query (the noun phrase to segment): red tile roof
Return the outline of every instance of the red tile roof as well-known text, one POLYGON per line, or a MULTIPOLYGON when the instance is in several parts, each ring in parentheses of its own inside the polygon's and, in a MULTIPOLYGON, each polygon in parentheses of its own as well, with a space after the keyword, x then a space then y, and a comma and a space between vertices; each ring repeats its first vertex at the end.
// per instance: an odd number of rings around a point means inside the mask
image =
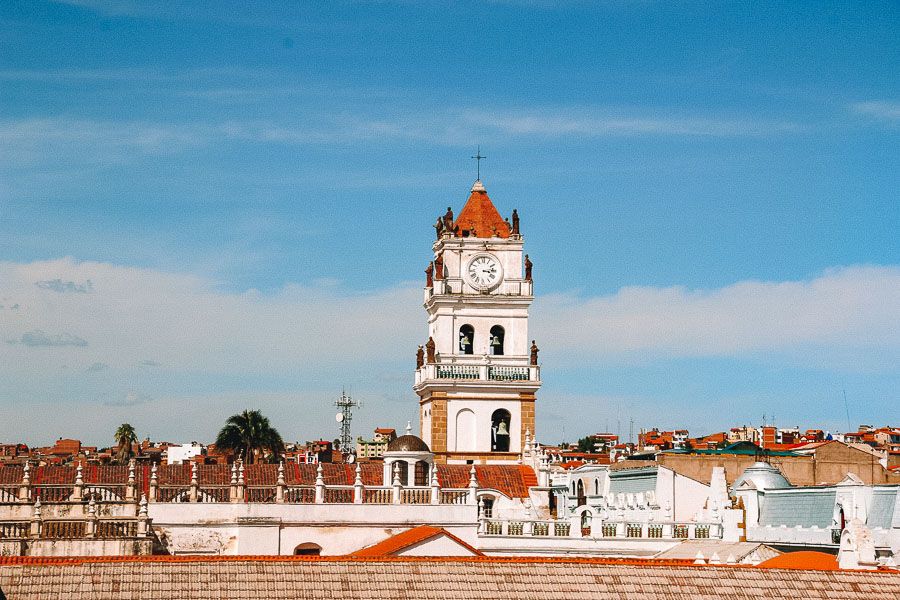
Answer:
MULTIPOLYGON (((519 465, 476 465, 476 478, 480 487, 496 490, 512 498, 528 498, 528 487, 537 485, 537 476, 530 467, 519 465)), ((87 484, 123 485, 127 482, 129 467, 125 465, 107 466, 83 465, 83 481, 87 484)), ((76 477, 76 466, 46 466, 31 468, 31 481, 33 485, 73 485, 76 477)), ((354 485, 357 465, 343 463, 322 463, 323 479, 326 485, 354 485)), ((285 463, 284 467, 286 485, 314 486, 316 481, 318 464, 285 463)), ((468 488, 470 465, 438 465, 438 483, 445 488, 468 488)), ((157 474, 159 485, 190 485, 192 468, 190 464, 178 465, 158 465, 157 474)), ((276 485, 278 466, 273 464, 253 464, 244 466, 245 485, 276 485)), ((198 479, 201 485, 228 485, 231 480, 231 465, 217 464, 198 464, 198 479)), ((362 483, 366 486, 373 487, 383 486, 383 464, 379 462, 360 462, 362 483)), ((22 466, 0 466, 0 485, 13 485, 21 482, 23 473, 22 466)), ((144 494, 148 494, 151 466, 139 464, 136 468, 136 477, 144 494)))
POLYGON ((474 228, 476 237, 483 238, 495 237, 508 238, 510 234, 509 226, 499 213, 482 187, 476 183, 472 190, 471 194, 454 224, 454 231, 458 228, 460 236, 474 228))
POLYGON ((481 552, 456 536, 441 528, 425 525, 421 525, 390 537, 376 544, 354 552, 349 556, 358 557, 377 557, 394 556, 401 551, 438 536, 446 536, 470 552, 474 556, 484 556, 481 552))
POLYGON ((756 567, 786 569, 813 570, 839 570, 837 558, 833 555, 815 551, 797 551, 795 552, 787 552, 764 561, 758 564, 756 567))
MULTIPOLYGON (((480 487, 497 490, 512 498, 528 498, 528 487, 537 486, 537 478, 532 468, 520 465, 480 465, 476 467, 476 479, 480 487)), ((470 465, 438 465, 438 476, 441 487, 454 488, 463 488, 468 486, 470 465)))

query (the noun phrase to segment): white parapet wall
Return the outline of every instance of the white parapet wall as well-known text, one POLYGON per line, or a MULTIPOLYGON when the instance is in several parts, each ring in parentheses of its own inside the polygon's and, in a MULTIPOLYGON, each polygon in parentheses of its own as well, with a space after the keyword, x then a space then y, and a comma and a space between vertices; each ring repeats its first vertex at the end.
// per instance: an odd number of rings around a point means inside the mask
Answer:
POLYGON ((307 504, 224 503, 158 503, 150 505, 149 511, 154 530, 172 554, 216 554, 241 555, 252 554, 291 555, 298 546, 305 544, 320 547, 322 555, 344 555, 376 543, 412 527, 425 524, 441 527, 468 543, 475 546, 477 537, 477 505, 307 504))

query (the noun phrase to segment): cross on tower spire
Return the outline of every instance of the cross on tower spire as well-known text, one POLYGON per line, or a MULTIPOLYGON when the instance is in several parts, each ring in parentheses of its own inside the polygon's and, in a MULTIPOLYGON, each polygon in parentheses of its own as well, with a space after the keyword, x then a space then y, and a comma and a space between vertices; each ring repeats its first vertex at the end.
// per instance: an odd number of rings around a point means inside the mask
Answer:
POLYGON ((480 160, 481 160, 487 157, 480 155, 480 146, 479 144, 476 155, 471 157, 471 158, 476 160, 477 162, 477 180, 481 181, 480 180, 480 160))

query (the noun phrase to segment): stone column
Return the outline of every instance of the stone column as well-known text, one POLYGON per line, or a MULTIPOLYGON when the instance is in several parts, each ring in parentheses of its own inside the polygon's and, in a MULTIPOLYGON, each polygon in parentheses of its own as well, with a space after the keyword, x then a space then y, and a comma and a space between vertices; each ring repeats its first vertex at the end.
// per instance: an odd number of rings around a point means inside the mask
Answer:
POLYGON ((128 479, 126 489, 126 495, 125 497, 126 501, 137 501, 136 487, 135 464, 135 459, 130 459, 129 464, 128 479))
POLYGON ((27 461, 24 466, 23 477, 19 489, 18 498, 20 502, 30 502, 30 490, 31 486, 30 475, 30 465, 27 461))
POLYGON ((284 503, 285 487, 286 485, 285 480, 284 465, 283 461, 279 462, 277 479, 276 486, 276 497, 275 499, 276 503, 284 503))
POLYGON ((150 479, 149 484, 149 502, 156 502, 158 497, 158 488, 157 465, 153 464, 151 467, 150 479))
POLYGON ((476 505, 477 501, 477 493, 478 485, 476 477, 476 470, 473 464, 470 470, 470 478, 468 486, 469 490, 468 497, 468 504, 476 505))
POLYGON ((35 502, 33 511, 29 526, 29 537, 36 539, 40 537, 42 525, 42 511, 40 499, 39 497, 35 502))
POLYGON ((86 537, 90 539, 95 537, 97 532, 97 522, 98 518, 97 514, 95 501, 92 495, 89 501, 85 532, 86 537))
POLYGON ((431 466, 431 478, 430 482, 431 488, 431 504, 440 504, 440 487, 437 475, 437 466, 433 464, 431 466))
POLYGON ((77 465, 75 482, 70 500, 74 502, 81 502, 83 498, 83 488, 84 484, 83 477, 82 464, 80 463, 77 465))
POLYGON ((416 465, 418 461, 414 459, 405 459, 407 466, 406 482, 404 482, 404 487, 415 487, 415 473, 416 465))
POLYGON ((364 500, 365 491, 361 477, 361 464, 357 462, 355 471, 354 492, 353 502, 356 504, 362 504, 364 500))
POLYGON ((324 503, 325 495, 325 487, 323 475, 323 469, 321 463, 317 466, 317 475, 315 485, 315 503, 319 504, 324 503))
POLYGON ((395 462, 393 466, 392 498, 392 504, 401 504, 401 494, 402 490, 401 485, 399 474, 399 465, 395 462))
POLYGON ((137 525, 137 537, 146 537, 150 535, 150 520, 148 514, 148 502, 146 496, 142 495, 139 503, 139 507, 137 525))
POLYGON ((193 503, 198 502, 199 496, 199 492, 198 469, 197 463, 193 462, 191 466, 191 476, 189 497, 189 501, 193 503))
POLYGON ((241 503, 245 501, 245 489, 244 466, 242 460, 238 462, 237 475, 237 480, 235 490, 235 501, 241 503))

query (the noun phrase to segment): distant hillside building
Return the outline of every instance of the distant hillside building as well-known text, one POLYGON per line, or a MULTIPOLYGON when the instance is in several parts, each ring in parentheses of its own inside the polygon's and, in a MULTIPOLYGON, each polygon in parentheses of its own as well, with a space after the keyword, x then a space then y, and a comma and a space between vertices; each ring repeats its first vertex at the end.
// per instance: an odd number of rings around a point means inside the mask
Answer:
POLYGON ((383 457, 389 443, 397 438, 395 429, 391 428, 375 428, 374 433, 373 440, 365 440, 361 437, 357 439, 356 448, 357 459, 378 459, 383 457))

